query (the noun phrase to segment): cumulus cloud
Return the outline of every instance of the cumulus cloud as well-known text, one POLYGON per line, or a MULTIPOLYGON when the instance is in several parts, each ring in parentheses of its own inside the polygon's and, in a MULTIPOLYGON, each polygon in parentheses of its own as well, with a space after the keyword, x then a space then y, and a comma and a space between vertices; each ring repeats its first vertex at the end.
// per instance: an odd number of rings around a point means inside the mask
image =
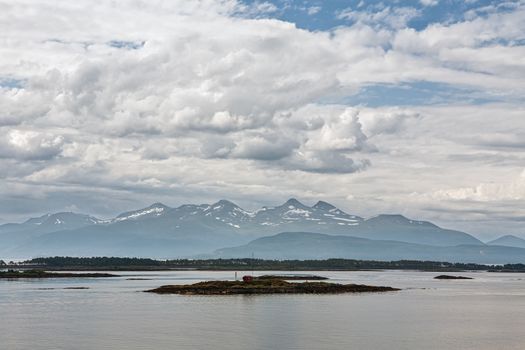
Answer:
POLYGON ((299 150, 295 152, 291 158, 285 163, 285 167, 293 170, 294 169, 317 173, 336 173, 344 174, 353 173, 365 170, 370 164, 370 160, 366 159, 354 159, 344 153, 336 153, 323 150, 307 150, 309 149, 303 151, 299 150))
POLYGON ((366 135, 371 136, 382 134, 394 134, 400 132, 406 125, 407 121, 417 119, 421 117, 421 114, 415 111, 396 107, 377 110, 367 109, 361 111, 359 120, 363 126, 363 130, 366 135))
POLYGON ((514 201, 525 201, 525 169, 517 178, 506 183, 482 183, 476 186, 436 191, 433 195, 437 200, 465 200, 487 202, 496 202, 509 200, 514 201))
POLYGON ((25 160, 48 160, 57 156, 61 153, 64 145, 64 138, 59 135, 53 135, 34 131, 16 130, 0 133, 0 157, 5 158, 9 158, 25 160))
POLYGON ((48 113, 50 108, 48 100, 52 95, 44 91, 37 91, 16 87, 0 87, 0 105, 2 105, 2 109, 0 112, 0 127, 12 125, 10 126, 18 125, 25 121, 35 119, 39 117, 44 116, 48 113))
MULTIPOLYGON (((477 188, 478 184, 508 181, 508 172, 524 162, 520 154, 523 117, 521 96, 525 93, 524 32, 524 5, 518 2, 511 8, 474 11, 459 22, 430 24, 421 30, 409 27, 423 9, 365 4, 338 12, 341 25, 327 31, 310 31, 271 17, 282 10, 265 1, 245 3, 236 0, 101 2, 78 1, 70 4, 40 0, 8 2, 0 13, 0 170, 3 197, 18 203, 34 192, 66 207, 77 203, 66 203, 69 197, 99 209, 111 210, 87 195, 92 191, 108 196, 121 208, 131 209, 135 200, 199 201, 236 194, 242 203, 274 204, 278 195, 331 200, 362 215, 401 208, 405 203, 409 214, 429 214, 418 209, 436 200, 427 194, 442 190, 477 188), (428 82, 468 89, 500 103, 488 105, 440 106, 388 106, 388 95, 383 96, 386 107, 367 105, 352 106, 348 99, 366 87, 428 82), (423 194, 412 204, 405 200, 410 193, 423 194), (488 154, 498 162, 488 162, 481 154, 488 154)), ((318 8, 305 8, 300 11, 314 15, 318 8)), ((502 216, 512 216, 516 212, 506 207, 502 216)))
POLYGON ((240 138, 235 144, 231 151, 230 157, 270 161, 279 160, 288 157, 299 145, 296 141, 279 135, 271 134, 267 135, 261 134, 247 134, 244 138, 240 138))
POLYGON ((305 145, 307 147, 315 150, 336 151, 358 151, 363 149, 366 145, 366 138, 361 129, 361 125, 358 118, 358 112, 353 109, 346 110, 337 117, 328 119, 317 133, 310 132, 310 136, 305 145))
POLYGON ((309 105, 299 109, 287 111, 276 117, 264 128, 256 130, 243 130, 220 137, 215 136, 202 138, 200 150, 208 157, 215 158, 248 159, 262 161, 266 163, 275 161, 273 166, 289 170, 301 170, 310 172, 331 173, 351 173, 364 170, 370 165, 370 161, 363 156, 376 150, 375 146, 369 142, 367 137, 364 133, 359 118, 359 110, 342 106, 327 108, 321 105, 309 105), (364 158, 360 160, 355 160, 356 155, 364 158))

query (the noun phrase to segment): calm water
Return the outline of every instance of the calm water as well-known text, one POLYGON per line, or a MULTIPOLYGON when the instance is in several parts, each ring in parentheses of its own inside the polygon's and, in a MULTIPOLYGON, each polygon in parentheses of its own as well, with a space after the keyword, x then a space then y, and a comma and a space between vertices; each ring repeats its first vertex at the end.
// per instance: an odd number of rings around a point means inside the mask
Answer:
POLYGON ((432 279, 436 273, 390 271, 382 272, 317 272, 341 283, 359 283, 400 287, 404 291, 380 294, 228 296, 186 296, 149 294, 140 291, 165 284, 188 283, 204 280, 233 278, 233 272, 176 272, 125 273, 123 277, 104 279, 72 279, 0 281, 0 350, 68 349, 193 349, 197 350, 268 349, 274 350, 297 349, 477 349, 525 349, 525 274, 463 273, 475 280, 438 281, 432 279), (65 287, 90 287, 86 290, 66 290, 65 287), (148 278, 152 280, 126 280, 131 277, 148 278))

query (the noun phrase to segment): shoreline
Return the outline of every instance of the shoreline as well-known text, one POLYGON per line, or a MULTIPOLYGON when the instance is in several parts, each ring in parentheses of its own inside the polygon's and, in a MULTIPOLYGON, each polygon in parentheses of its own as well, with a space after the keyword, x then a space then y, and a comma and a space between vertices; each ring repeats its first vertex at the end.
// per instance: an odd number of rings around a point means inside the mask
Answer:
POLYGON ((223 271, 227 272, 244 271, 287 271, 292 272, 297 271, 301 272, 316 271, 366 272, 367 271, 373 272, 380 271, 404 271, 427 272, 468 272, 473 273, 480 272, 503 273, 525 273, 525 270, 489 269, 438 269, 396 268, 365 268, 361 269, 339 268, 255 268, 253 269, 244 267, 242 268, 221 268, 199 267, 186 268, 176 267, 131 267, 124 266, 114 267, 108 266, 98 267, 86 266, 82 267, 76 266, 53 267, 40 265, 27 265, 23 266, 17 265, 8 265, 4 266, 0 266, 0 271, 5 270, 17 270, 24 271, 38 269, 53 272, 57 272, 72 271, 76 272, 101 271, 123 272, 127 271, 132 272, 151 272, 174 271, 223 271))
POLYGON ((122 276, 106 273, 64 273, 52 272, 41 270, 8 270, 6 271, 0 271, 0 279, 5 279, 9 280, 16 279, 36 279, 59 278, 99 278, 118 277, 122 276))
POLYGON ((45 257, 10 263, 0 260, 0 270, 13 269, 22 270, 41 269, 49 271, 181 271, 303 271, 379 271, 395 270, 431 272, 474 272, 478 271, 495 272, 516 272, 521 273, 525 272, 525 264, 495 264, 489 265, 470 263, 456 263, 433 261, 401 260, 395 261, 385 261, 340 259, 336 258, 323 260, 271 260, 243 258, 229 259, 188 259, 160 260, 145 258, 91 257, 86 258, 68 257, 45 257))

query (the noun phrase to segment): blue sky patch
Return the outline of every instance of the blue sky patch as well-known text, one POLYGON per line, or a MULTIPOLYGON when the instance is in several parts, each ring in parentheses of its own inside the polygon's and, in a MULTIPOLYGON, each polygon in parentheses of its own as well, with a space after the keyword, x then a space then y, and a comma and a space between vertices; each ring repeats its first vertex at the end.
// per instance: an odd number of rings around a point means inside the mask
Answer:
POLYGON ((24 80, 12 78, 4 78, 0 77, 0 88, 19 89, 24 87, 24 80))
POLYGON ((438 105, 445 104, 472 104, 476 105, 498 101, 494 97, 479 93, 475 90, 466 88, 460 88, 447 84, 422 81, 399 84, 384 84, 370 85, 363 88, 356 94, 344 97, 339 100, 323 101, 325 103, 336 103, 352 105, 361 105, 371 107, 394 106, 438 105))
MULTIPOLYGON (((410 8, 416 10, 417 14, 406 24, 410 27, 420 31, 432 23, 455 23, 475 14, 481 15, 496 12, 502 12, 512 10, 515 1, 475 0, 468 1, 460 0, 433 0, 424 1, 417 0, 391 1, 369 0, 332 0, 328 1, 310 0, 272 0, 267 2, 276 6, 277 10, 259 15, 266 17, 274 18, 294 23, 300 28, 314 31, 321 30, 330 30, 339 26, 352 24, 351 20, 341 18, 340 14, 345 11, 355 11, 373 13, 378 13, 388 8, 392 10, 398 8, 410 8)), ((245 4, 261 4, 261 0, 244 0, 245 4)))
POLYGON ((140 42, 128 41, 117 40, 113 40, 108 43, 109 46, 117 48, 133 50, 139 49, 143 47, 145 43, 144 41, 140 42))

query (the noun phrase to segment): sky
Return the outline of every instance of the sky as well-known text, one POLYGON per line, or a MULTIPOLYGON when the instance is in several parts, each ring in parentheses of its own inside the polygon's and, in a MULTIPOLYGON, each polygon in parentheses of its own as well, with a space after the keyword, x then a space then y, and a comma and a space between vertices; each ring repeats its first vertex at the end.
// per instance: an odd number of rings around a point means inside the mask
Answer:
POLYGON ((399 213, 414 219, 428 220, 445 227, 463 230, 486 240, 506 233, 525 237, 525 6, 525 1, 440 0, 386 1, 349 1, 136 0, 122 1, 0 0, 0 223, 20 221, 49 212, 68 211, 87 213, 103 218, 160 201, 171 206, 229 199, 247 209, 280 204, 292 196, 309 205, 323 199, 352 214, 369 217, 382 213, 399 213))

